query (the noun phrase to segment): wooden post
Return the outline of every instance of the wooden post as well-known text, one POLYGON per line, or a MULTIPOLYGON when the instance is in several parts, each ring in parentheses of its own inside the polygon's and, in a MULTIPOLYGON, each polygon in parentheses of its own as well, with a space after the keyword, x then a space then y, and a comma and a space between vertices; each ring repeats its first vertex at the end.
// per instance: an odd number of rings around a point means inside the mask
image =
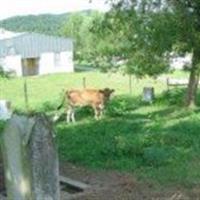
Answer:
POLYGON ((2 135, 2 151, 4 162, 4 166, 6 182, 7 195, 9 200, 60 200, 59 178, 58 157, 56 150, 53 138, 53 133, 51 125, 47 117, 41 114, 37 114, 36 116, 30 117, 14 115, 12 117, 7 123, 5 130, 2 135))
POLYGON ((167 77, 166 81, 167 87, 167 91, 169 91, 169 77, 167 77))
POLYGON ((86 77, 83 77, 83 87, 85 90, 86 86, 86 77))
POLYGON ((27 83, 27 82, 26 78, 24 81, 24 97, 26 110, 28 111, 29 109, 28 94, 27 83))
POLYGON ((129 93, 132 94, 132 75, 130 73, 129 78, 129 93))

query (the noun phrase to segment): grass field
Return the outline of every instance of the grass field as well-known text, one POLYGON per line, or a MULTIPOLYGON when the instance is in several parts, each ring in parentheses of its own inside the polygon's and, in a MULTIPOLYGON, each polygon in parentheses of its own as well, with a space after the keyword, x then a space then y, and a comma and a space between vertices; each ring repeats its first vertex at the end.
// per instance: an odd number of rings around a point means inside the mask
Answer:
MULTIPOLYGON (((129 95, 128 77, 117 74, 103 74, 96 72, 88 72, 86 73, 62 74, 28 78, 27 80, 28 86, 29 102, 31 109, 39 111, 50 112, 54 112, 61 100, 62 96, 62 89, 77 88, 82 88, 82 79, 86 76, 86 85, 90 88, 99 88, 110 87, 116 90, 115 95, 107 106, 105 115, 103 119, 99 121, 95 121, 92 116, 92 110, 88 108, 82 109, 77 109, 77 118, 78 122, 74 124, 66 124, 62 119, 55 125, 56 137, 60 158, 68 161, 94 169, 113 169, 133 173, 139 178, 154 181, 164 185, 180 184, 187 186, 192 186, 200 183, 200 136, 199 132, 200 128, 200 113, 198 109, 192 110, 188 110, 182 107, 182 102, 185 93, 185 89, 173 89, 166 93, 166 83, 149 79, 137 80, 133 78, 133 94, 129 95), (146 104, 141 101, 141 95, 144 86, 154 86, 156 95, 156 99, 154 103, 150 104, 146 104)), ((1 94, 0 99, 7 99, 11 101, 15 109, 24 111, 23 78, 6 80, 0 78, 1 94)), ((187 74, 181 73, 176 73, 169 76, 176 77, 187 77, 187 74)))
MULTIPOLYGON (((82 84, 84 76, 86 79, 86 84, 88 88, 99 88, 110 87, 116 89, 116 95, 123 94, 127 94, 129 91, 129 80, 127 76, 123 76, 119 74, 104 74, 96 72, 87 72, 89 73, 62 74, 37 77, 29 78, 27 79, 28 91, 30 107, 33 109, 38 109, 42 104, 46 103, 46 104, 50 103, 51 104, 58 103, 63 93, 62 89, 80 88, 84 87, 82 84)), ((0 85, 1 93, 0 98, 5 98, 11 101, 16 108, 23 109, 24 107, 24 102, 23 87, 24 79, 22 78, 18 78, 20 79, 0 80, 0 85)), ((160 84, 150 79, 146 79, 145 81, 137 80, 133 78, 133 94, 137 95, 141 93, 144 86, 152 85, 156 85, 156 89, 157 87, 156 93, 159 93, 166 87, 165 84, 160 84)))

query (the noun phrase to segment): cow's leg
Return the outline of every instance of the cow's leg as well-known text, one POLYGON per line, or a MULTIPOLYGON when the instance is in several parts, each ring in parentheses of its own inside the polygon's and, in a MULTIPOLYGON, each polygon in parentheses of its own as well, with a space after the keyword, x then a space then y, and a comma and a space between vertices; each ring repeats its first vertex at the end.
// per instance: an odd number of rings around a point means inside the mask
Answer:
POLYGON ((94 111, 95 113, 95 119, 98 120, 98 111, 95 107, 94 111))
POLYGON ((71 109, 69 109, 68 108, 67 113, 66 119, 67 123, 70 123, 71 119, 71 109))
POLYGON ((99 107, 95 107, 94 110, 95 114, 95 118, 97 121, 100 117, 100 111, 99 107))
POLYGON ((102 118, 103 114, 104 106, 105 105, 101 104, 99 106, 99 118, 102 118))
POLYGON ((69 123, 74 120, 74 110, 72 106, 68 106, 67 113, 66 111, 67 114, 66 119, 67 123, 69 123))
POLYGON ((71 118, 72 122, 76 122, 75 117, 75 113, 74 109, 72 109, 71 116, 71 118))

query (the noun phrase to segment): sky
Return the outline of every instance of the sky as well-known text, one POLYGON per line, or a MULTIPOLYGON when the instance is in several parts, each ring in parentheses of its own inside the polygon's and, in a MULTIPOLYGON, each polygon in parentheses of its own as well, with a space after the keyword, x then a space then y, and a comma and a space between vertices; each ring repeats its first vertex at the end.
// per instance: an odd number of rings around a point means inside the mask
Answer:
POLYGON ((14 16, 19 15, 36 14, 44 14, 46 13, 59 14, 63 13, 76 11, 90 9, 94 9, 102 11, 105 11, 109 9, 109 5, 105 4, 105 0, 92 0, 91 4, 88 0, 3 0, 1 1, 0 12, 0 20, 3 19, 14 16))

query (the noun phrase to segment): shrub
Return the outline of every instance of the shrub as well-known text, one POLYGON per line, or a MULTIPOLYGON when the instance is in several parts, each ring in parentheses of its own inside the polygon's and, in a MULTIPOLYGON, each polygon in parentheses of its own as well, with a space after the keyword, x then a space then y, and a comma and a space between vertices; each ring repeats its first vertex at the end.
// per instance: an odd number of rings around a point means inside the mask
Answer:
POLYGON ((181 106, 183 105, 186 92, 186 89, 184 88, 175 88, 173 89, 168 90, 170 91, 165 91, 159 96, 161 97, 158 97, 156 101, 157 103, 161 103, 169 105, 174 105, 181 106))
MULTIPOLYGON (((1 134, 4 128, 6 123, 5 122, 0 120, 0 137, 1 135, 1 134)), ((1 141, 0 140, 0 142, 1 142, 1 141)))
POLYGON ((9 72, 10 71, 5 71, 1 65, 0 67, 0 78, 9 78, 11 76, 12 72, 11 71, 9 72))
POLYGON ((116 97, 109 102, 108 103, 106 106, 106 113, 110 116, 121 116, 127 113, 127 111, 133 110, 137 108, 140 104, 140 101, 138 97, 136 98, 135 98, 128 96, 120 96, 116 97))

